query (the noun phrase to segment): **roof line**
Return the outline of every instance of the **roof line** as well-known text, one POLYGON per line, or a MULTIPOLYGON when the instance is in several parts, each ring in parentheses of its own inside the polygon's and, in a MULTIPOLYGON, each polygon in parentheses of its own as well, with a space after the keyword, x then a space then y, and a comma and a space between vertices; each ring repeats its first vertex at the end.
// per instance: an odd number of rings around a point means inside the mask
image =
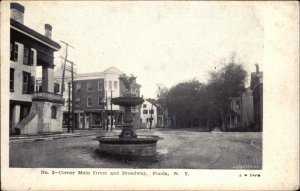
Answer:
POLYGON ((52 48, 53 48, 53 49, 58 51, 59 49, 41 40, 23 31, 13 26, 10 27, 13 28, 13 29, 22 33, 40 42, 52 48))

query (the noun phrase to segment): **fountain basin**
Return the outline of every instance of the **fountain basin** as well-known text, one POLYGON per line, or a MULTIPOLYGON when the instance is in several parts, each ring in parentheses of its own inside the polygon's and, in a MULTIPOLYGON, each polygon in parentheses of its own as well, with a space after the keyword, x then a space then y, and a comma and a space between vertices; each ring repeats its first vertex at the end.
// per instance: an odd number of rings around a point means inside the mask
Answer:
POLYGON ((137 157, 150 156, 154 156, 156 153, 156 146, 157 142, 160 138, 157 136, 138 136, 138 138, 120 138, 117 136, 104 136, 102 137, 97 137, 96 139, 100 142, 99 149, 100 153, 106 154, 109 155, 124 156, 137 157))

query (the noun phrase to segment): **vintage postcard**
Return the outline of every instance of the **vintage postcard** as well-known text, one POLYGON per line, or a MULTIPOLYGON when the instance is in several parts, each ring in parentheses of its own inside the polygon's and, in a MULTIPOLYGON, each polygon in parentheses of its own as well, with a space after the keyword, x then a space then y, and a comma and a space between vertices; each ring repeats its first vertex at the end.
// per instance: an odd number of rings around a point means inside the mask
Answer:
POLYGON ((294 190, 299 188, 299 2, 284 2, 186 1, 3 1, 1 8, 1 189, 6 190, 294 190))

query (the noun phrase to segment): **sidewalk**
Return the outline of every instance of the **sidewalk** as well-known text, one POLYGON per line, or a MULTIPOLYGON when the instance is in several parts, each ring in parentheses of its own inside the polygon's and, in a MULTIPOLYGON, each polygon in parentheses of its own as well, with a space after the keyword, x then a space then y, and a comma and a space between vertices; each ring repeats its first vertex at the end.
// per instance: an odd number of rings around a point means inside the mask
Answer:
POLYGON ((10 142, 13 143, 27 142, 38 141, 52 140, 65 138, 80 137, 89 136, 93 136, 100 135, 105 133, 105 131, 101 129, 80 130, 74 130, 74 133, 69 132, 68 134, 67 129, 63 129, 63 132, 61 133, 51 133, 47 134, 31 135, 12 135, 9 139, 10 142))

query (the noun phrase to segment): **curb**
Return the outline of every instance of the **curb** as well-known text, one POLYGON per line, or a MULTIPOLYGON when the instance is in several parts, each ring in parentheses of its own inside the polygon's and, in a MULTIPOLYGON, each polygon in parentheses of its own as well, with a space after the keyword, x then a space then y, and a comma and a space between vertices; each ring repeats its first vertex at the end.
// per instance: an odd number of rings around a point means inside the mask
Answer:
POLYGON ((45 141, 61 139, 68 138, 85 137, 92 136, 96 136, 96 134, 86 134, 82 135, 74 135, 62 136, 52 137, 32 138, 27 138, 17 139, 9 140, 10 143, 15 143, 32 142, 45 141))

